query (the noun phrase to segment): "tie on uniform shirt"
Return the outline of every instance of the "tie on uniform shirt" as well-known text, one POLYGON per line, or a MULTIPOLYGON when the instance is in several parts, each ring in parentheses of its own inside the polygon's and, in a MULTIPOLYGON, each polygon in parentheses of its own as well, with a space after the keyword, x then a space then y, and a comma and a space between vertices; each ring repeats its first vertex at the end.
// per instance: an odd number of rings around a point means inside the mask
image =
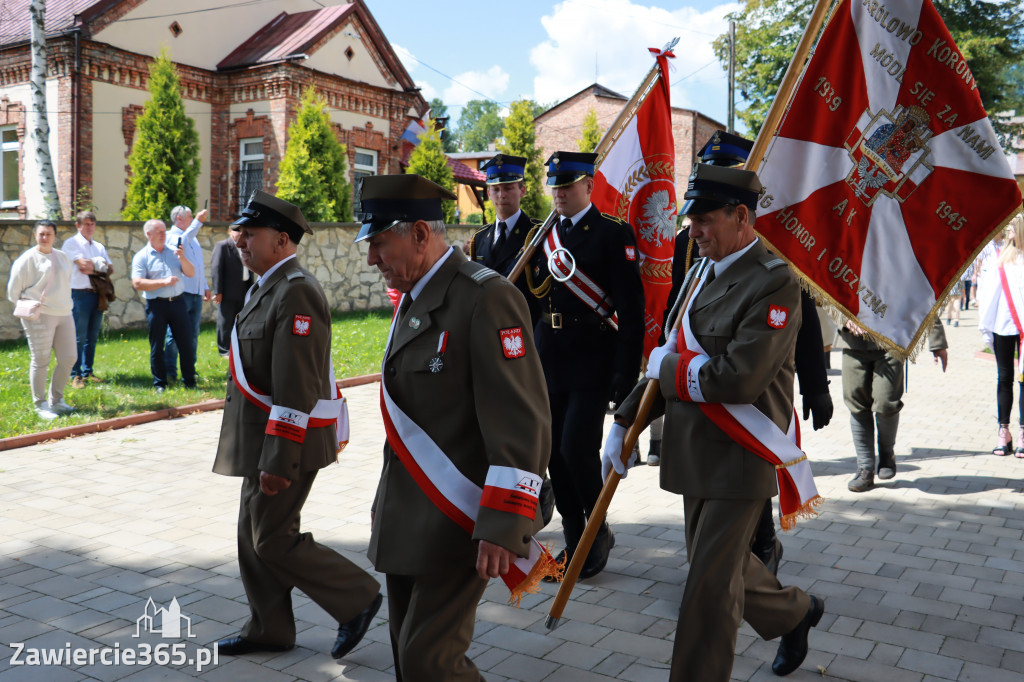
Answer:
POLYGON ((506 242, 508 229, 506 223, 502 221, 497 222, 498 235, 495 244, 495 252, 500 252, 506 242))
POLYGON ((563 237, 568 236, 573 227, 572 219, 568 218, 562 218, 560 225, 562 229, 563 237))

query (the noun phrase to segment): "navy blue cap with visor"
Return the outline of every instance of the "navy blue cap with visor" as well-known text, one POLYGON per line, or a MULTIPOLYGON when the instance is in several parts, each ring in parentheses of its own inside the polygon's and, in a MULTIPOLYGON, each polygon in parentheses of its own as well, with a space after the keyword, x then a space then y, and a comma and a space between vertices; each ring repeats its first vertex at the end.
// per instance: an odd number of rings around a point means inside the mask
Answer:
POLYGON ((500 153, 493 157, 480 167, 481 171, 486 171, 486 184, 489 185, 519 182, 524 180, 525 170, 527 161, 525 157, 514 156, 500 153))
POLYGON ((551 155, 545 163, 548 167, 546 185, 553 187, 562 187, 570 185, 586 177, 591 177, 595 176, 596 153, 592 153, 557 151, 551 155))
MULTIPOLYGON (((698 153, 700 163, 710 165, 728 167, 740 165, 746 162, 753 145, 752 141, 737 135, 718 129, 705 144, 698 153)), ((686 215, 692 212, 701 212, 692 210, 692 201, 688 200, 684 202, 679 211, 679 215, 686 215)))

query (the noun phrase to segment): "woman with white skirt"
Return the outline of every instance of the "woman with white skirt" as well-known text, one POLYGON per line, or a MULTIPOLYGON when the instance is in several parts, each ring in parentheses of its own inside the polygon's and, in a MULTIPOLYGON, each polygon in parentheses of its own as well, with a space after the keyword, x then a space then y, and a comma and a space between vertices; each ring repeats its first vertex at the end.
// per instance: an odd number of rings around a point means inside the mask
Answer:
POLYGON ((49 420, 74 410, 64 400, 64 391, 77 355, 76 336, 73 318, 70 279, 73 266, 69 258, 61 251, 55 248, 56 226, 52 221, 42 220, 36 223, 34 232, 37 245, 24 253, 15 260, 11 267, 7 293, 9 300, 16 305, 16 311, 32 308, 31 302, 40 301, 37 311, 19 318, 25 331, 31 354, 29 377, 34 406, 39 417, 49 420), (56 355, 56 363, 47 392, 46 381, 51 354, 56 355))

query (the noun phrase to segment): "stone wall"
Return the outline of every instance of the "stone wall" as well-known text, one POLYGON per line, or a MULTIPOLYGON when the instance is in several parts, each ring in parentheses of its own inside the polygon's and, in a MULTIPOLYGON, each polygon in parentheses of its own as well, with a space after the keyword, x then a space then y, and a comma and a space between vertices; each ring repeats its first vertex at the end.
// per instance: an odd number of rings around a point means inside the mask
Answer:
MULTIPOLYGON (((303 266, 315 275, 325 290, 332 309, 339 311, 368 310, 390 307, 383 281, 376 268, 366 265, 367 245, 352 243, 359 226, 354 223, 313 224, 314 235, 305 237, 299 246, 298 257, 303 266)), ((130 273, 132 256, 146 244, 141 222, 100 222, 93 237, 105 246, 114 265, 114 284, 117 296, 104 317, 105 329, 137 328, 145 326, 144 304, 140 295, 131 286, 130 273)), ((4 295, 0 304, 0 339, 7 340, 24 336, 20 323, 12 314, 13 305, 5 296, 12 262, 35 243, 32 231, 33 221, 1 221, 0 226, 0 279, 4 287, 4 295)), ((207 280, 209 284, 210 260, 214 244, 227 237, 227 223, 208 223, 200 232, 197 238, 203 247, 207 280)), ((449 242, 461 246, 479 227, 458 225, 448 228, 449 242)), ((75 233, 74 222, 59 222, 57 245, 75 233)), ((215 304, 204 304, 203 320, 216 319, 215 304)))

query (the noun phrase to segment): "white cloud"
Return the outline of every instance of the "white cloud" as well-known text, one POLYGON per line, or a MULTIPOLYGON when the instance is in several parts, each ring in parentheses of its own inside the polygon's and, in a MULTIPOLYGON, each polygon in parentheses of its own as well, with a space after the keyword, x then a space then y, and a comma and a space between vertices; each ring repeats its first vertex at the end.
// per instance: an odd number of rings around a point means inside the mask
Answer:
POLYGON ((470 100, 477 99, 482 99, 482 95, 492 99, 499 100, 508 87, 511 76, 501 67, 495 64, 486 71, 470 71, 459 74, 453 77, 453 82, 443 92, 442 99, 446 105, 450 107, 463 105, 470 100))
POLYGON ((419 61, 415 57, 408 49, 396 43, 391 42, 391 46, 407 71, 412 74, 416 71, 419 65, 419 61))
POLYGON ((563 100, 595 81, 629 98, 653 64, 647 47, 661 47, 677 35, 681 40, 674 50, 673 69, 670 73, 673 106, 694 109, 723 122, 726 114, 727 78, 712 51, 711 42, 727 30, 726 14, 739 8, 735 3, 723 4, 704 12, 688 7, 672 10, 635 4, 629 0, 566 0, 553 8, 551 14, 540 18, 548 39, 533 48, 529 60, 538 71, 534 79, 534 99, 546 104, 563 100))

